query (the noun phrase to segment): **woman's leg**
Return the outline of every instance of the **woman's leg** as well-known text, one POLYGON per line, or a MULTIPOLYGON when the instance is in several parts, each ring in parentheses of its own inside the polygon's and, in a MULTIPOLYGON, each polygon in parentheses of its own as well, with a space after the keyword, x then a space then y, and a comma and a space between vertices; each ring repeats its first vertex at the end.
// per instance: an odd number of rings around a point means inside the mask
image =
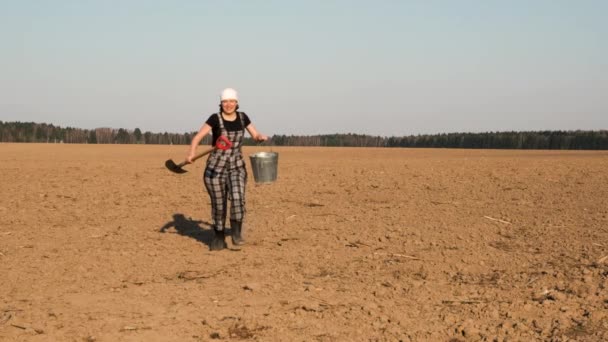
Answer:
POLYGON ((211 212, 215 234, 210 246, 210 250, 220 250, 227 247, 224 234, 227 206, 227 177, 226 173, 218 173, 210 169, 206 169, 204 176, 204 182, 211 201, 211 212))
POLYGON ((220 231, 224 230, 225 221, 227 212, 227 177, 226 173, 218 173, 212 170, 206 170, 204 176, 204 182, 211 201, 211 213, 214 229, 220 231))
POLYGON ((233 244, 240 245, 244 243, 242 236, 242 222, 244 218, 246 210, 245 203, 245 192, 247 177, 246 169, 243 167, 232 171, 228 177, 228 188, 230 192, 231 204, 230 218, 233 244))
POLYGON ((230 220, 243 221, 245 214, 246 210, 245 205, 245 192, 247 177, 247 173, 245 168, 239 168, 232 171, 228 176, 227 183, 228 181, 228 191, 230 192, 231 204, 230 216, 230 220))

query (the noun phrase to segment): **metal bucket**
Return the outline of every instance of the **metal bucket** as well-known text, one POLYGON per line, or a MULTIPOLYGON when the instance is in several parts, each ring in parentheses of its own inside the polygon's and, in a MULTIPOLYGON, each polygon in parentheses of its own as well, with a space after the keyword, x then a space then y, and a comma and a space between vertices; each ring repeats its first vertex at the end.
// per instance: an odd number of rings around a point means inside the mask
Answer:
POLYGON ((278 159, 278 153, 274 152, 260 152, 250 155, 250 159, 254 176, 255 182, 258 183, 270 183, 275 181, 277 177, 278 159))

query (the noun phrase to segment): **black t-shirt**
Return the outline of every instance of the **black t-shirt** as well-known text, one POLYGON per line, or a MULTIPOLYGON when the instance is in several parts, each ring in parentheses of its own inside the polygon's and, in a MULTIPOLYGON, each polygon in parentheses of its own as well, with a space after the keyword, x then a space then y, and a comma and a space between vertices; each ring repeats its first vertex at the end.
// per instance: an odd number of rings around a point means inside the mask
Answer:
MULTIPOLYGON (((226 131, 232 132, 242 130, 247 127, 251 124, 249 117, 243 112, 238 112, 237 116, 234 121, 228 121, 224 119, 222 120, 226 131), (238 114, 242 115, 243 122, 245 126, 244 128, 241 124, 241 121, 238 114)), ((205 123, 212 127, 212 138, 211 145, 214 146, 221 133, 219 122, 218 113, 209 116, 209 117, 205 123)))

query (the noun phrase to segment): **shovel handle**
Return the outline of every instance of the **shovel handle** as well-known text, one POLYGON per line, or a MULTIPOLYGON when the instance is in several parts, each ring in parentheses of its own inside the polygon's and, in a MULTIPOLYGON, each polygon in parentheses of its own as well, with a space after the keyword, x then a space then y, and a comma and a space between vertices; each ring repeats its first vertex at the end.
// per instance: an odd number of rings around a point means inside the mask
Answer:
MULTIPOLYGON (((232 147, 232 143, 228 138, 224 136, 220 136, 217 140, 215 146, 204 151, 196 155, 192 158, 192 162, 193 162, 208 154, 212 152, 216 149, 227 150, 231 148, 232 147)), ((176 165, 180 168, 188 164, 187 160, 186 160, 181 163, 176 165)))
MULTIPOLYGON (((196 155, 192 158, 192 162, 193 162, 197 160, 210 153, 216 149, 216 147, 212 147, 214 148, 210 148, 196 155)), ((180 168, 188 164, 187 160, 186 160, 177 165, 180 168)))
POLYGON ((199 159, 204 156, 210 153, 217 148, 215 147, 211 148, 210 148, 196 155, 192 160, 193 162, 198 159, 199 159))

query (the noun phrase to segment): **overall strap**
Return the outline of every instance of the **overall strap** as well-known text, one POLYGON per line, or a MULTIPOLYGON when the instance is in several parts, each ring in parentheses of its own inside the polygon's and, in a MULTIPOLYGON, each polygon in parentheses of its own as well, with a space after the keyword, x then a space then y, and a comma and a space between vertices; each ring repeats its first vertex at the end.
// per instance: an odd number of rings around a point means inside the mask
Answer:
POLYGON ((217 113, 218 117, 218 120, 220 128, 220 135, 222 135, 227 136, 227 132, 224 126, 222 115, 222 113, 221 111, 217 113))
POLYGON ((237 112, 239 120, 240 120, 242 129, 243 130, 243 134, 244 134, 245 128, 243 116, 243 113, 241 112, 237 112))

